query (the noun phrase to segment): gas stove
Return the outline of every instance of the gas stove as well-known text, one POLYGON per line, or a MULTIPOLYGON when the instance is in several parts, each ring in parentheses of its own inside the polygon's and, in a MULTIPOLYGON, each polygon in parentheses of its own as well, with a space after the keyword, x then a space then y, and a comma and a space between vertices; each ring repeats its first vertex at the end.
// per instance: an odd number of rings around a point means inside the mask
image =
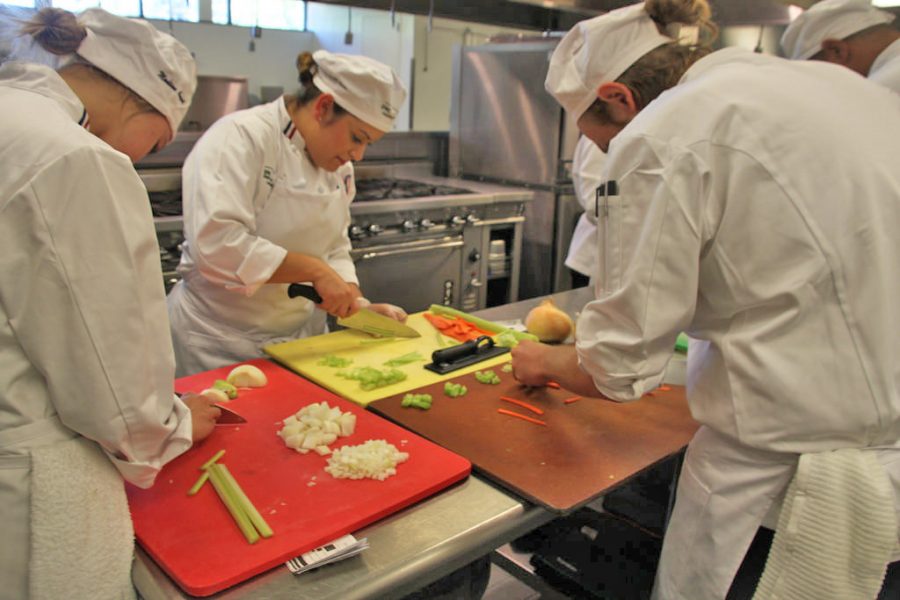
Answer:
POLYGON ((374 178, 370 179, 356 179, 356 193, 354 201, 361 202, 410 198, 419 198, 433 196, 460 195, 474 193, 470 190, 453 186, 404 179, 388 178, 374 178))

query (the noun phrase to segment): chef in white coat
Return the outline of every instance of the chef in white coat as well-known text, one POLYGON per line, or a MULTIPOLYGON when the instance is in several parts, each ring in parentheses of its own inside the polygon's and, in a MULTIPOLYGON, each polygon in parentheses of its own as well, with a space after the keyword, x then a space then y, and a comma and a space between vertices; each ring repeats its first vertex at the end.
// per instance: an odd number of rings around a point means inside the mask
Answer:
POLYGON ((133 534, 122 478, 140 487, 150 487, 162 466, 211 432, 219 411, 201 396, 178 400, 173 391, 174 367, 157 244, 146 192, 131 162, 168 143, 182 118, 195 88, 195 65, 185 46, 145 22, 119 18, 99 9, 86 10, 79 18, 59 9, 43 9, 23 26, 24 35, 12 47, 62 65, 58 71, 45 65, 9 60, 0 69, 0 116, 4 140, 0 150, 0 409, 0 598, 133 598, 130 574, 133 555, 133 534))
POLYGON ((523 384, 540 385, 552 379, 574 392, 619 401, 633 401, 660 384, 678 332, 685 331, 694 339, 688 357, 688 402, 700 429, 688 448, 654 586, 656 599, 723 599, 751 541, 771 508, 776 535, 756 598, 875 598, 889 561, 897 560, 900 483, 900 303, 900 240, 894 231, 900 219, 900 100, 847 70, 816 62, 794 62, 732 48, 712 52, 708 5, 694 0, 649 0, 577 24, 556 47, 545 86, 576 119, 581 130, 609 153, 606 177, 597 209, 602 247, 595 299, 581 313, 574 347, 521 343, 513 351, 513 373, 523 384))
POLYGON ((588 137, 580 136, 573 153, 572 168, 572 178, 576 196, 584 211, 579 218, 570 243, 564 265, 589 281, 593 276, 597 260, 597 247, 598 241, 596 220, 593 214, 593 209, 596 190, 602 181, 602 175, 606 157, 605 153, 588 137))
POLYGON ((892 24, 895 18, 893 14, 872 6, 870 0, 821 0, 806 10, 790 23, 781 39, 781 45, 787 57, 796 60, 822 60, 844 66, 893 91, 900 92, 900 33, 892 24))
MULTIPOLYGON (((188 156, 183 172, 183 204, 185 241, 179 271, 183 278, 171 291, 168 300, 178 375, 195 373, 261 355, 265 344, 324 333, 326 312, 339 317, 348 316, 367 303, 359 289, 347 231, 350 222, 349 205, 355 193, 352 161, 361 160, 367 147, 390 130, 407 91, 392 68, 369 58, 321 51, 299 57, 301 90, 270 103, 222 117, 206 132, 188 156), (287 283, 310 282, 323 299, 319 310, 307 299, 287 297, 287 283)), ((402 321, 406 315, 401 309, 385 304, 371 304, 372 309, 402 321)))

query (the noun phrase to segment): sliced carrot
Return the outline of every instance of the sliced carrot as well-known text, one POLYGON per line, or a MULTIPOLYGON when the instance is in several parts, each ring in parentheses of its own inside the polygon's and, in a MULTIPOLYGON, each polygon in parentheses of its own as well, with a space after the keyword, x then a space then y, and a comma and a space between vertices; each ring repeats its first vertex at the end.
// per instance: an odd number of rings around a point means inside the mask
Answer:
POLYGON ((556 382, 552 381, 548 381, 545 385, 548 387, 555 389, 560 389, 560 384, 556 382))
POLYGON ((511 411, 504 409, 497 409, 498 413, 519 418, 539 425, 546 426, 546 422, 536 419, 511 411))
POLYGON ((568 404, 573 403, 581 399, 583 399, 579 396, 572 396, 574 397, 570 397, 563 400, 564 404, 568 404))
POLYGON ((500 396, 500 400, 501 400, 516 404, 520 406, 537 414, 541 415, 545 414, 543 410, 528 403, 517 399, 506 396, 500 396))

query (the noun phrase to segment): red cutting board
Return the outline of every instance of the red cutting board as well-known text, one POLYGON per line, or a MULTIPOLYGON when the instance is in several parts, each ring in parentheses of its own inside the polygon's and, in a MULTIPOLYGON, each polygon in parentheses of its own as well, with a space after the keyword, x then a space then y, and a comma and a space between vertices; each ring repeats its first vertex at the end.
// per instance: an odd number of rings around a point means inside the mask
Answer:
MULTIPOLYGON (((243 388, 228 406, 248 421, 240 425, 218 426, 210 437, 170 463, 160 473, 153 488, 145 491, 129 485, 127 490, 137 540, 182 589, 195 596, 206 596, 238 583, 388 515, 466 477, 471 470, 469 461, 342 399, 267 360, 250 360, 267 374, 268 386, 255 389, 243 388), (397 467, 397 474, 383 481, 335 479, 324 471, 327 458, 312 452, 304 455, 286 447, 277 433, 283 419, 309 404, 323 401, 357 415, 356 431, 351 436, 339 438, 330 448, 360 444, 369 439, 384 439, 411 456, 397 467), (199 466, 221 449, 227 450, 222 460, 276 534, 249 545, 209 483, 191 498, 185 494, 200 474, 199 466)), ((177 380, 176 392, 197 392, 226 377, 232 366, 177 380)))
POLYGON ((476 470, 519 495, 556 512, 568 513, 587 503, 684 447, 696 432, 698 425, 690 415, 683 386, 668 386, 633 402, 621 403, 595 398, 584 398, 568 404, 563 401, 575 395, 563 389, 522 387, 510 375, 497 367, 491 369, 502 379, 499 385, 488 385, 477 382, 473 374, 456 377, 452 381, 467 385, 468 394, 457 398, 447 397, 443 391, 444 383, 427 386, 413 392, 432 394, 432 407, 425 411, 401 406, 402 394, 380 400, 368 405, 370 409, 471 460, 476 470), (500 400, 500 396, 507 396, 527 402, 545 412, 541 416, 517 405, 500 400), (543 426, 498 413, 496 409, 504 409, 545 421, 543 426))

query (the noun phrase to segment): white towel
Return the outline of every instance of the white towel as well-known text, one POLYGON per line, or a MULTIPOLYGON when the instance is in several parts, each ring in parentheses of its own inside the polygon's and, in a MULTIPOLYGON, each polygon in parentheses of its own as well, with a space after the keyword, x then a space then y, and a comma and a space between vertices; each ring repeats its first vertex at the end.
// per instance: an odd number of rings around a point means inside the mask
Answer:
POLYGON ((133 528, 121 477, 97 444, 81 437, 70 440, 35 449, 32 453, 31 505, 31 559, 29 565, 29 597, 33 600, 57 600, 61 598, 88 598, 102 600, 134 599, 136 595, 130 578, 134 546, 133 528))
POLYGON ((802 455, 795 475, 789 487, 778 521, 775 537, 754 600, 871 600, 877 596, 886 572, 886 567, 897 544, 897 517, 894 507, 893 488, 884 470, 872 452, 855 449, 842 449, 837 451, 802 455))

